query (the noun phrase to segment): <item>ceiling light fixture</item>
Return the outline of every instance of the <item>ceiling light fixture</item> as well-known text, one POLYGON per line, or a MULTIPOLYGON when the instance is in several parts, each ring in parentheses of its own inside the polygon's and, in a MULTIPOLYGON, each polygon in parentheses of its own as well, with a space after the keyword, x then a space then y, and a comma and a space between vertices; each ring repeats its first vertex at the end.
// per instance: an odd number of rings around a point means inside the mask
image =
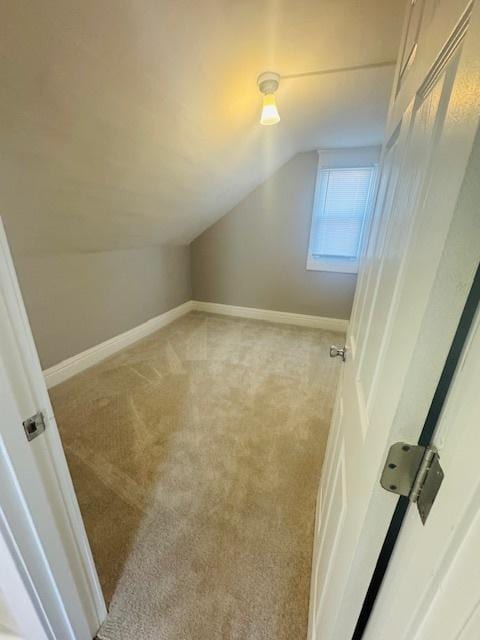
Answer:
POLYGON ((257 84, 261 93, 263 94, 263 104, 260 122, 263 125, 272 125, 279 122, 280 118, 276 104, 275 93, 279 86, 280 79, 286 80, 311 76, 316 76, 368 70, 377 68, 394 66, 396 61, 383 61, 366 64, 346 67, 325 69, 320 70, 281 76, 274 72, 265 72, 259 75, 257 79, 257 84))
POLYGON ((260 122, 263 125, 272 125, 278 123, 280 119, 274 94, 278 88, 280 77, 277 73, 271 72, 265 72, 258 77, 257 82, 260 91, 263 95, 263 104, 260 122))

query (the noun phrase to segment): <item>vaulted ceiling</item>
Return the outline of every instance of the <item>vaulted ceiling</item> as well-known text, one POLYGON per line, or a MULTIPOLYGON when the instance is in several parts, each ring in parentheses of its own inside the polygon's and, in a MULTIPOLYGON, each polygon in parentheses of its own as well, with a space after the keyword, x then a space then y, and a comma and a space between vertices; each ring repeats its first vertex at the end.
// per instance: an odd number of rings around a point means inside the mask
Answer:
POLYGON ((272 128, 258 125, 261 98, 255 82, 258 74, 269 69, 285 75, 392 60, 396 58, 405 0, 150 0, 0 0, 0 209, 16 252, 92 251, 190 241, 298 151, 320 147, 369 145, 381 142, 393 75, 393 66, 282 81, 277 96, 282 121, 272 128))

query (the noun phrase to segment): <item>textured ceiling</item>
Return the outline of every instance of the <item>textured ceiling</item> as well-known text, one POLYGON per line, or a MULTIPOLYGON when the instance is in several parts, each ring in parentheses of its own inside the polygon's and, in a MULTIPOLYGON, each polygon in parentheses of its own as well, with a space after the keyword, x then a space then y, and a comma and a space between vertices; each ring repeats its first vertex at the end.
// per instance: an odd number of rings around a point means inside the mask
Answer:
POLYGON ((373 144, 381 141, 394 67, 281 81, 277 97, 282 121, 275 127, 259 126, 260 99, 255 80, 261 71, 272 70, 283 75, 391 60, 396 58, 405 0, 119 0, 0 0, 0 213, 4 217, 16 252, 87 251, 189 242, 298 151, 314 148, 373 144))

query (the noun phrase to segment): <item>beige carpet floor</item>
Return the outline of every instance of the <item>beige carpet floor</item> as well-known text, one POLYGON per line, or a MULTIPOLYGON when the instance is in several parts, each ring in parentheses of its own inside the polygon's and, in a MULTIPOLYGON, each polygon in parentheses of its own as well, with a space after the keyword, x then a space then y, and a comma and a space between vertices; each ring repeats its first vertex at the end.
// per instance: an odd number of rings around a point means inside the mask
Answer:
POLYGON ((105 640, 300 640, 306 639, 315 499, 340 365, 328 357, 328 346, 341 336, 317 330, 193 312, 146 339, 51 390, 52 401, 110 615, 98 635, 105 640))

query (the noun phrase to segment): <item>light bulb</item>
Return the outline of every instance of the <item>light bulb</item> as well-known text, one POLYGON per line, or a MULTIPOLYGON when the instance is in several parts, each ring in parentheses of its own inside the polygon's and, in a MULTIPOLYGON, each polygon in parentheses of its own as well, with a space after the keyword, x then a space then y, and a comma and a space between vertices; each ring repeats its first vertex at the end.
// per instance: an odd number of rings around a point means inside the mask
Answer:
POLYGON ((263 101, 263 105, 260 122, 263 125, 272 125, 277 123, 281 120, 277 108, 274 93, 264 94, 263 101))

